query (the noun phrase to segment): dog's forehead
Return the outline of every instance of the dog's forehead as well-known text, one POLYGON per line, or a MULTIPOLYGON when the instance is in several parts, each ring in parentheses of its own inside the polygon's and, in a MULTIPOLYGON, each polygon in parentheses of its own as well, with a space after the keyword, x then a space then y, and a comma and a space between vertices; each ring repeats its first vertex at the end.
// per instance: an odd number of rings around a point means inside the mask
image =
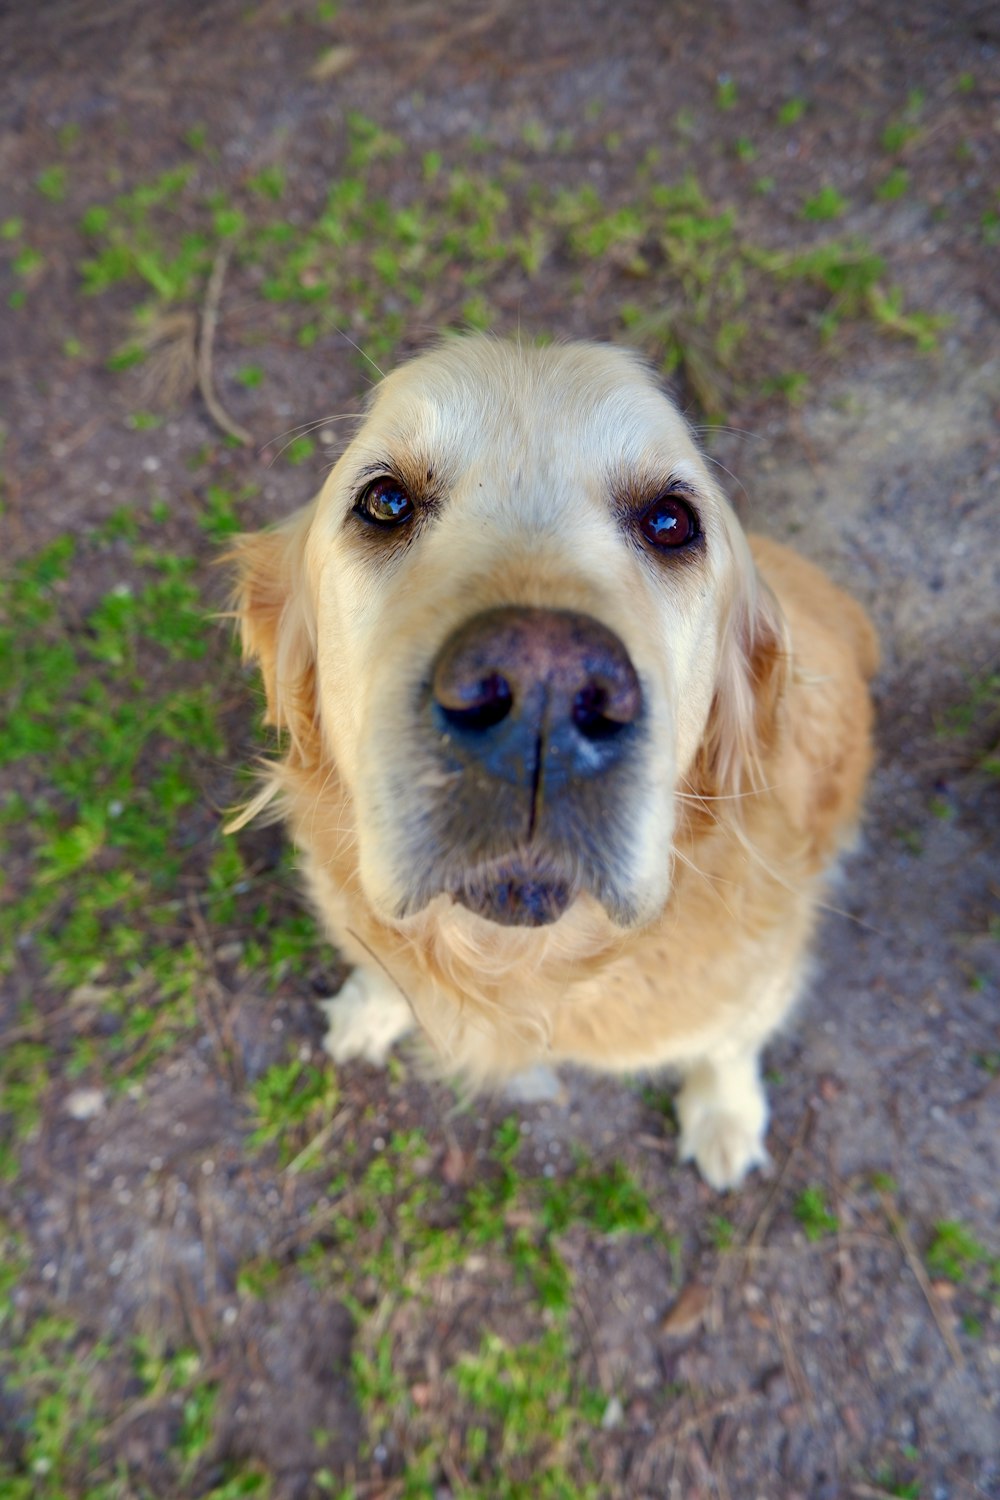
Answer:
POLYGON ((362 445, 409 450, 461 472, 488 454, 495 461, 580 464, 591 469, 619 469, 624 465, 663 465, 697 458, 697 451, 683 419, 639 358, 622 349, 583 343, 543 347, 525 347, 483 338, 455 339, 399 368, 379 386, 361 437, 362 445))

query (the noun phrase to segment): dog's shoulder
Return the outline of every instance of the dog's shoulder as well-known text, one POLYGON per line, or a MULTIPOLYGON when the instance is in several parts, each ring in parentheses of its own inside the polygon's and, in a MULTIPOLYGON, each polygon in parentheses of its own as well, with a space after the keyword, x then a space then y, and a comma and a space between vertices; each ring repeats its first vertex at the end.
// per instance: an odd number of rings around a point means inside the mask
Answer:
POLYGON ((767 537, 755 534, 749 538, 752 555, 759 572, 776 596, 788 622, 796 649, 807 657, 819 653, 824 657, 842 657, 844 667, 856 670, 865 681, 874 676, 879 664, 879 650, 876 632, 869 617, 858 601, 838 586, 817 566, 792 549, 767 537))
POLYGON ((857 822, 862 792, 872 756, 872 709, 868 683, 878 667, 878 640, 873 626, 863 607, 813 564, 794 551, 768 538, 751 537, 751 550, 759 572, 776 597, 786 620, 792 662, 784 707, 784 729, 771 771, 775 792, 817 856, 825 860, 850 839, 857 822))

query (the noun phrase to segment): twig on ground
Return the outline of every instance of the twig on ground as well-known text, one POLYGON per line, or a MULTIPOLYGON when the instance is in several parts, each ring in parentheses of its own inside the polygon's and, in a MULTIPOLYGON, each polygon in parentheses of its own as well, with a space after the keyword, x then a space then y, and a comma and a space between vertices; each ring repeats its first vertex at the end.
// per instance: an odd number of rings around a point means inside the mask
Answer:
POLYGON ((232 1028, 229 1010, 225 1001, 232 996, 219 978, 214 949, 208 928, 194 892, 188 892, 188 908, 198 946, 209 970, 209 979, 202 989, 203 1005, 200 1009, 222 1072, 237 1093, 243 1090, 246 1082, 244 1069, 232 1028), (221 1022, 215 1011, 216 1001, 219 1005, 221 1022))
POLYGON ((946 1317, 939 1298, 932 1285, 915 1246, 907 1226, 886 1193, 880 1192, 879 1197, 886 1220, 903 1253, 913 1275, 924 1296, 936 1324, 956 1366, 963 1369, 965 1363, 964 1356, 955 1334, 946 1317))
POLYGON ((952 1103, 945 1104, 944 1108, 950 1113, 960 1113, 965 1110, 978 1108, 989 1096, 1000 1089, 1000 1072, 996 1072, 985 1085, 975 1092, 952 1103))
POLYGON ((244 446, 252 446, 253 439, 250 433, 229 416, 215 392, 213 378, 213 349, 223 282, 233 246, 231 240, 226 240, 219 248, 208 282, 202 314, 197 366, 198 385, 206 407, 214 422, 221 430, 244 446))
POLYGON ((798 1399, 811 1409, 815 1409, 815 1395, 800 1361, 788 1328, 788 1320, 784 1305, 778 1295, 770 1298, 770 1307, 773 1324, 790 1384, 798 1399))
POLYGON ((469 1488, 469 1480, 447 1447, 441 1449, 440 1457, 441 1465, 450 1484, 455 1492, 460 1494, 469 1488))
POLYGON ((766 1235, 778 1206, 782 1188, 792 1162, 811 1132, 814 1121, 814 1111, 810 1105, 805 1111, 795 1136, 788 1149, 781 1166, 771 1186, 759 1215, 742 1245, 735 1246, 731 1263, 741 1277, 746 1277, 749 1261, 761 1253, 763 1240, 766 1235))
POLYGON ((325 1146, 333 1135, 339 1132, 350 1117, 352 1112, 348 1107, 341 1110, 319 1130, 285 1168, 285 1173, 290 1176, 298 1173, 315 1153, 325 1146))
POLYGON ((615 1387, 614 1377, 604 1354, 599 1345, 599 1337, 597 1324, 590 1301, 582 1285, 577 1285, 576 1305, 584 1327, 594 1360, 603 1394, 609 1398, 614 1395, 615 1387))
POLYGON ((756 1263, 783 1257, 802 1255, 823 1255, 838 1254, 845 1247, 880 1249, 890 1249, 893 1242, 891 1236, 865 1231, 855 1231, 802 1243, 767 1246, 748 1246, 734 1253, 756 1263))
POLYGON ((215 1350, 211 1329, 190 1276, 182 1266, 178 1265, 174 1267, 174 1284, 179 1304, 189 1331, 203 1361, 208 1368, 215 1368, 215 1350))
POLYGON ((204 1257, 203 1283, 205 1299, 214 1319, 216 1314, 218 1273, 218 1257, 215 1219, 212 1199, 207 1180, 203 1176, 198 1183, 197 1193, 198 1213, 204 1257))
POLYGON ((638 1144, 646 1148, 672 1157, 676 1156, 676 1141, 668 1137, 657 1137, 646 1133, 638 1135, 635 1139, 638 1144))
POLYGON ((403 85, 407 87, 434 68, 442 56, 446 55, 457 40, 467 45, 471 37, 487 32, 500 20, 508 8, 506 4, 497 4, 449 29, 444 30, 421 49, 411 67, 404 76, 403 85))
POLYGON ((749 1405, 758 1403, 763 1399, 760 1391, 744 1391, 695 1411, 692 1416, 657 1434, 643 1454, 639 1463, 636 1478, 637 1486, 646 1485, 656 1459, 666 1450, 676 1450, 687 1438, 697 1433, 707 1423, 724 1416, 732 1415, 749 1405))
POLYGON ((42 1040, 50 1029, 71 1016, 84 1016, 89 1008, 97 1008, 111 993, 110 986, 105 989, 95 986, 81 986, 69 997, 69 1002, 47 1013, 39 1013, 29 1022, 0 1031, 0 1052, 21 1040, 42 1040))

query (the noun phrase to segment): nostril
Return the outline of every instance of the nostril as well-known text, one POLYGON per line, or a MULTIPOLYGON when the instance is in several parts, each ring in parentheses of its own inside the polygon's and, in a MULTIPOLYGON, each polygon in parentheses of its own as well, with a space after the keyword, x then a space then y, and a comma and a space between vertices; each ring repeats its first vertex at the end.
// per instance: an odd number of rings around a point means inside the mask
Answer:
POLYGON ((577 730, 585 739, 596 741, 611 738, 625 727, 626 721, 609 713, 611 706, 611 696, 606 688, 596 683, 592 683, 579 690, 574 698, 571 713, 572 722, 577 730))
POLYGON ((451 693, 438 693, 438 703, 445 717, 455 728, 474 733, 484 733, 502 722, 510 714, 513 704, 513 695, 509 682, 500 673, 492 673, 485 678, 451 693))

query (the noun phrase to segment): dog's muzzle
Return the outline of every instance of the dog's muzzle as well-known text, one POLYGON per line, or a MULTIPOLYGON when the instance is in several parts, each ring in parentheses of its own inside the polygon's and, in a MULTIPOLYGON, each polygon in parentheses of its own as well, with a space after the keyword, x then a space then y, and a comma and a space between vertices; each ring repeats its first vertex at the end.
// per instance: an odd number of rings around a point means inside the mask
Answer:
POLYGON ((459 775, 450 806, 443 813, 447 875, 441 883, 455 898, 487 919, 507 925, 542 925, 559 917, 583 886, 603 895, 620 782, 640 732, 644 695, 625 646, 609 628, 590 616, 570 611, 507 607, 488 610, 468 620, 446 641, 433 666, 427 713, 445 766, 459 775))

